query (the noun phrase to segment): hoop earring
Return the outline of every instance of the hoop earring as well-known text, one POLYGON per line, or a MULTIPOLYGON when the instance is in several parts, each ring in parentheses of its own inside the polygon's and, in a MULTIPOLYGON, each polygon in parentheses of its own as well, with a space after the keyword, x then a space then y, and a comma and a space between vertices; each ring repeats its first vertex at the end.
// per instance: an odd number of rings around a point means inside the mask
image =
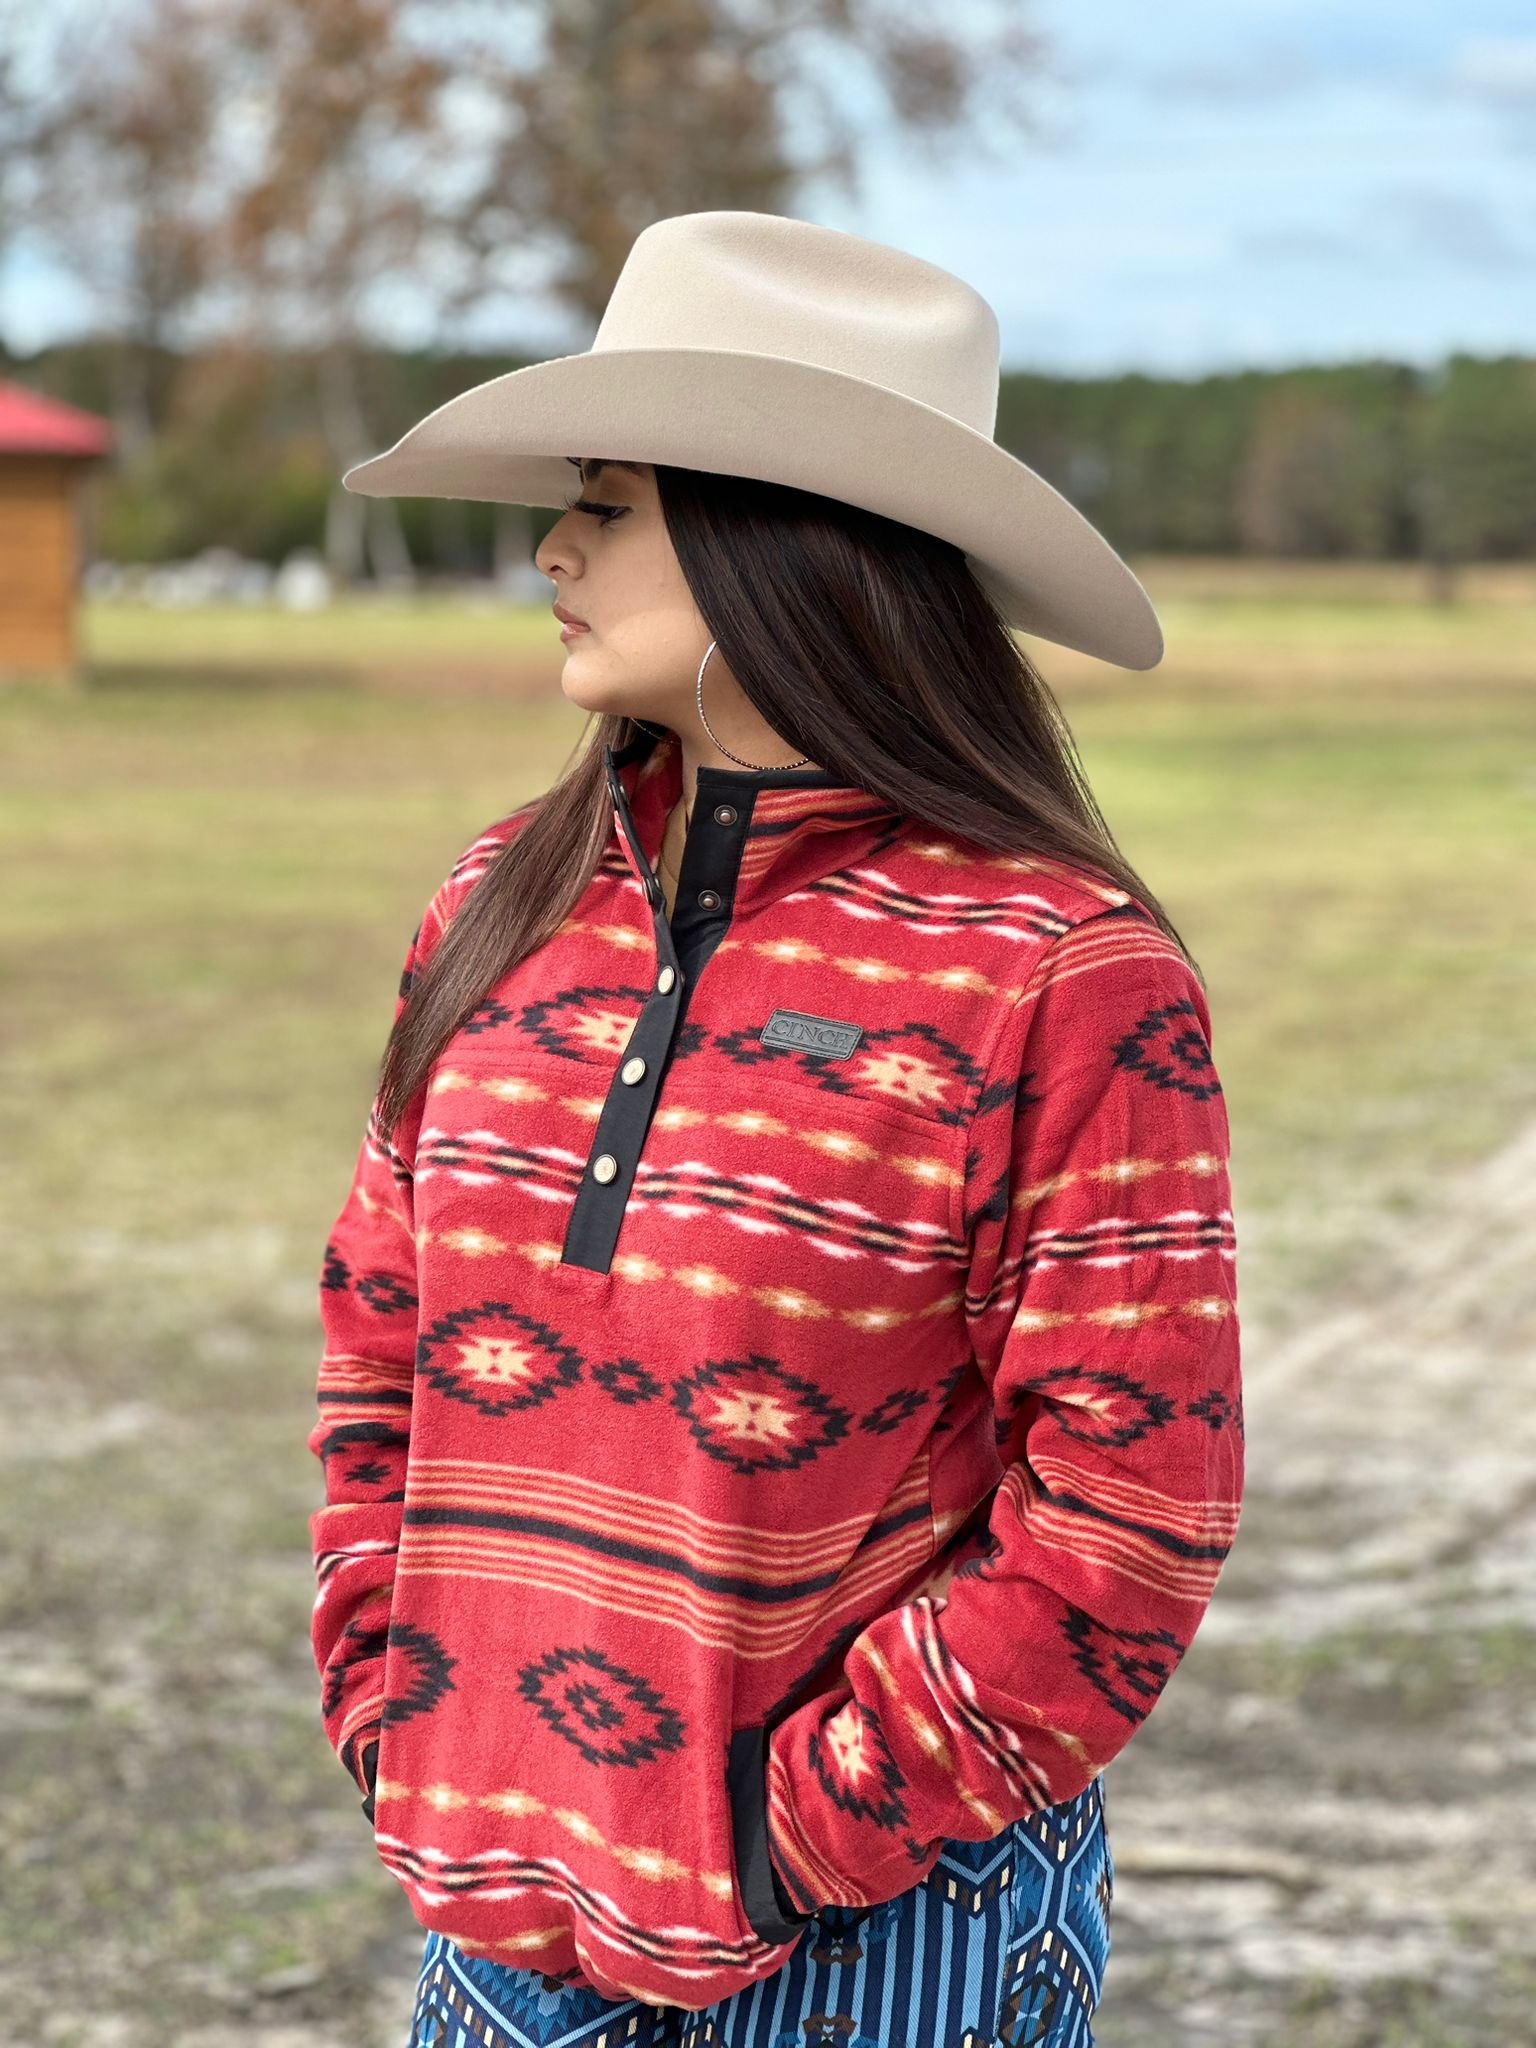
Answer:
MULTIPOLYGON (((721 743, 709 725, 703 706, 703 675, 710 655, 718 643, 712 639, 700 665, 696 688, 696 701, 699 718, 712 741, 730 759, 750 769, 768 769, 770 764, 759 764, 747 761, 733 753, 721 743)), ((811 756, 803 756, 790 763, 778 765, 791 768, 810 763, 811 756)))

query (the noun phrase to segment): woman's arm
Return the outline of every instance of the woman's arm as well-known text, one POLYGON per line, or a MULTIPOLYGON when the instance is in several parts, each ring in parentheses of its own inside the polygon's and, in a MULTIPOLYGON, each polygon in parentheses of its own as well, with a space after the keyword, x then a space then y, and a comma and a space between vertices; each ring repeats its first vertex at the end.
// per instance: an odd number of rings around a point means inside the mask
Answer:
POLYGON ((918 1598, 881 1616, 850 1644, 838 1693, 804 1703, 772 1732, 767 1799, 775 1854, 797 1903, 871 1904, 896 1895, 927 1873, 946 1838, 989 1839, 1027 1811, 1073 1799, 1107 1765, 1145 1719, 1192 1640, 1236 1531, 1243 1474, 1239 1341, 1225 1105, 1209 1052, 1210 1021, 1202 988, 1180 951, 1146 916, 1106 910, 1055 939, 999 1028, 976 1102, 965 1175, 971 1261, 964 1306, 1005 1469, 978 1549, 938 1598, 918 1598))
MULTIPOLYGON (((325 1504, 309 1517, 318 1590, 312 1617, 312 1646, 322 1682, 322 1719, 333 1749, 362 1791, 364 1811, 372 1820, 378 1741, 382 1725, 384 1661, 403 1515, 418 1327, 418 1286, 413 1193, 414 1137, 398 1150, 378 1121, 375 1097, 345 1201, 329 1235, 319 1293, 324 1345, 317 1385, 318 1414, 308 1442, 325 1469, 325 1504)), ((539 799, 533 799, 477 835, 460 854, 427 905, 405 954, 394 1009, 397 1022, 410 998, 414 979, 431 957, 450 923, 500 847, 532 817, 539 799)), ((419 1118, 414 1103, 396 1133, 413 1131, 419 1118)))
MULTIPOLYGON (((417 1335, 417 1282, 411 1170, 380 1126, 374 1100, 345 1201, 327 1237, 319 1299, 324 1345, 317 1383, 317 1417, 307 1443, 323 1465, 326 1503, 309 1517, 318 1590, 312 1617, 312 1645, 322 1683, 322 1719, 328 1738, 364 1797, 370 1820, 382 1698, 385 1647, 401 1528, 417 1335)), ((438 932, 438 893, 407 949, 394 1013, 401 1015, 428 934, 438 932)))

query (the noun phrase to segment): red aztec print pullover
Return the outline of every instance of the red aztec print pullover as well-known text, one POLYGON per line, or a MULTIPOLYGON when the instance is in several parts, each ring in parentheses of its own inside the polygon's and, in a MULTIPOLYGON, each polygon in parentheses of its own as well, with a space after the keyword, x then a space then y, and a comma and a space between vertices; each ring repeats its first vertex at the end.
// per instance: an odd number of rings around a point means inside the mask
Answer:
MULTIPOLYGON (((1201 984, 1141 903, 1070 868, 958 844, 823 771, 701 768, 671 916, 655 872, 666 815, 682 789, 679 743, 668 731, 605 753, 615 834, 575 911, 468 1016, 392 1134, 372 1114, 324 1260, 317 1425, 327 1503, 312 1515, 323 1723, 419 1921, 475 1954, 618 1998, 699 2009, 777 1970, 818 1906, 873 1907, 923 1880, 947 1838, 989 1839, 1025 1812, 1075 1798, 1135 1734, 1194 1637, 1239 1521, 1243 1439, 1227 1124, 1201 984)), ((480 834, 433 897, 407 954, 399 1002, 467 894, 534 805, 480 834)))

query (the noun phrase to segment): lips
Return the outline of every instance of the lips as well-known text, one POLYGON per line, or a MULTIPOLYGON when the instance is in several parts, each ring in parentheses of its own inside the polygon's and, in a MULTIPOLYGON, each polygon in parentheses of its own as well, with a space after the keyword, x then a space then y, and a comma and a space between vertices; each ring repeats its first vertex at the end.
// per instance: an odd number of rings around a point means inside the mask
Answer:
POLYGON ((574 629, 583 630, 588 629, 588 623, 570 612, 558 603, 552 607, 554 615, 563 625, 574 629))

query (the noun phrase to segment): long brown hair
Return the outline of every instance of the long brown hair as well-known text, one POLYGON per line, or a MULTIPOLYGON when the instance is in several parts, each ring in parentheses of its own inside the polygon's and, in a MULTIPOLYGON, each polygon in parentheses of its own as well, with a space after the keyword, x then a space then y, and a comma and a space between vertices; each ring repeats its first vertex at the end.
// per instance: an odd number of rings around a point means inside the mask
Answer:
MULTIPOLYGON (((752 704, 779 736, 842 781, 866 789, 938 833, 991 852, 1039 856, 1080 869, 1136 897, 1201 976, 1176 928, 1120 850, 1093 797, 1064 713, 956 545, 829 497, 767 482, 655 464, 658 496, 683 576, 720 654, 752 704)), ((613 831, 602 748, 623 746, 643 729, 627 715, 599 714, 569 765, 479 877, 411 986, 382 1058, 376 1109, 385 1131, 392 1130, 449 1039, 497 981, 552 934, 583 895, 613 831)))

